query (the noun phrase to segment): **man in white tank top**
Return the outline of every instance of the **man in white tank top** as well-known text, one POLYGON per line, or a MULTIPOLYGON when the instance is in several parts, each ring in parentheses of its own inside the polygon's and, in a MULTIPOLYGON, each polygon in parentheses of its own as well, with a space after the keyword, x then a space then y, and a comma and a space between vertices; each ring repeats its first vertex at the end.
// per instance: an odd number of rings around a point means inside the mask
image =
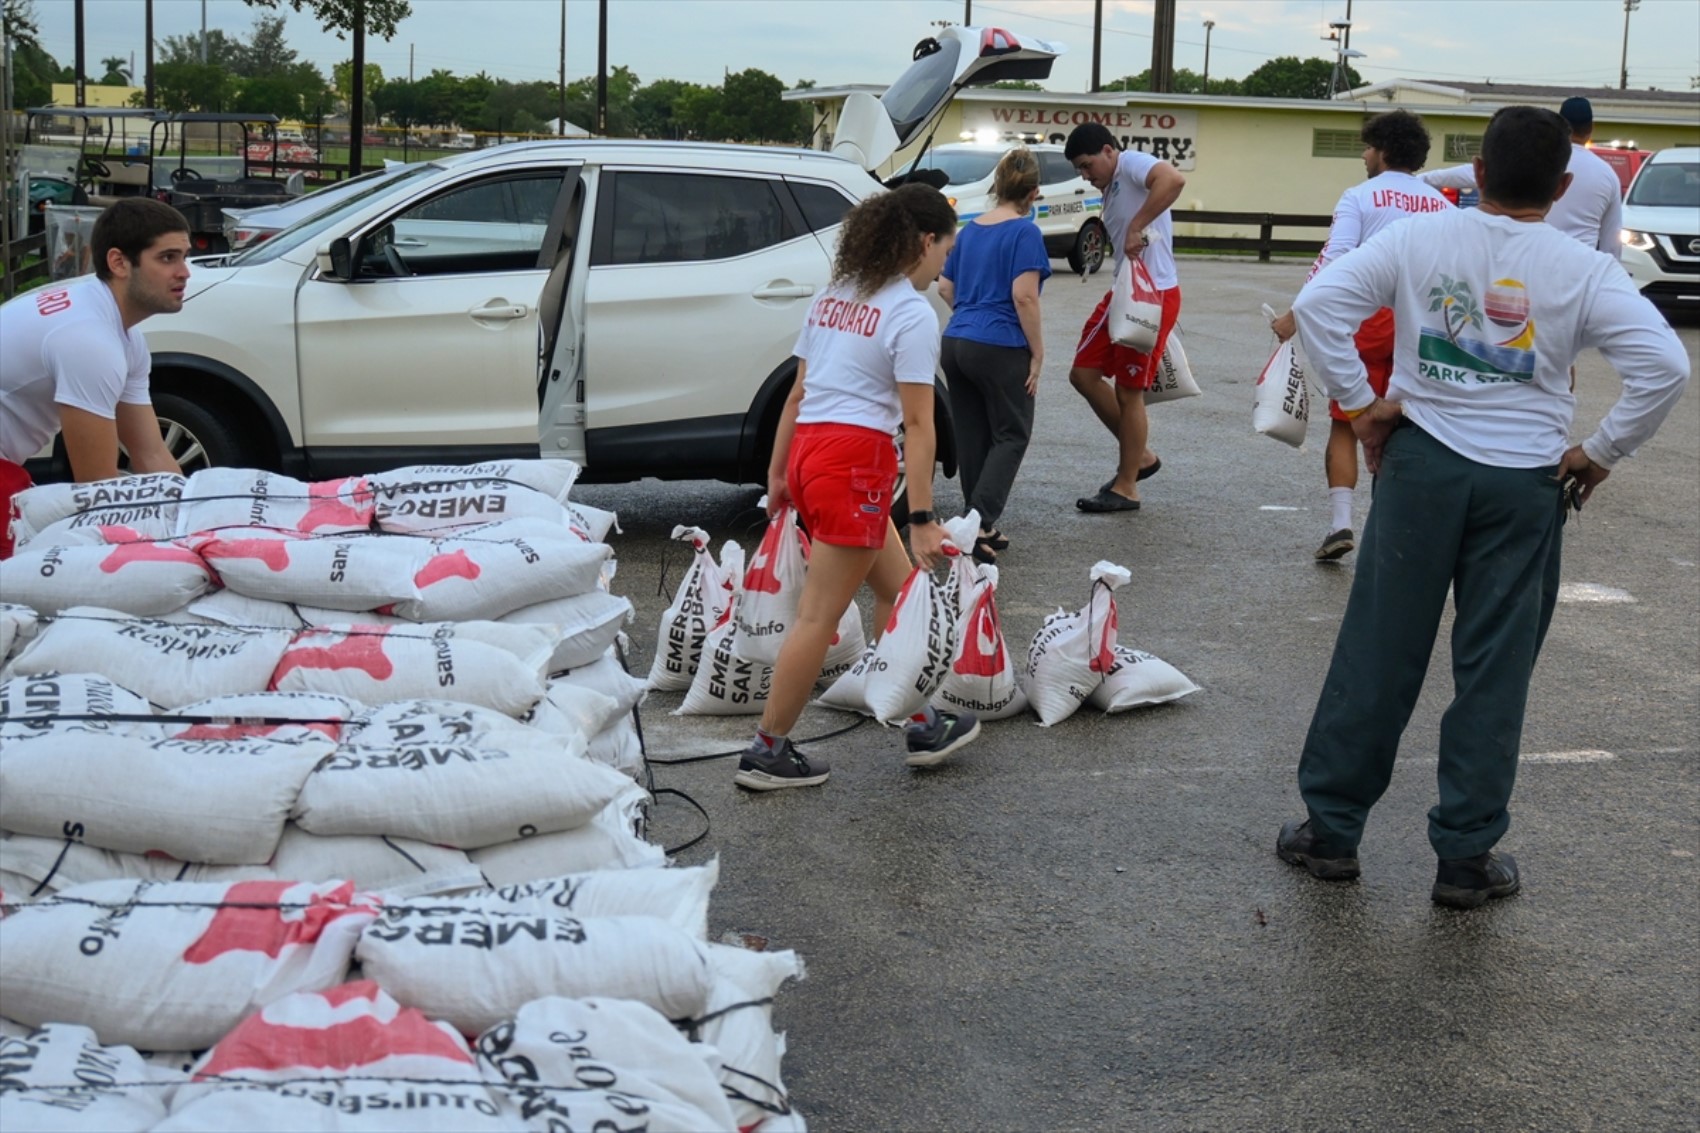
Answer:
MULTIPOLYGON (((1313 277, 1324 265, 1350 252, 1384 229, 1414 215, 1443 211, 1452 207, 1443 195, 1414 175, 1427 159, 1431 140, 1420 117, 1407 111, 1397 110, 1371 118, 1362 127, 1363 160, 1370 179, 1343 192, 1334 212, 1329 238, 1310 273, 1313 277)), ((1354 550, 1352 503, 1358 476, 1358 445, 1347 414, 1332 400, 1329 404, 1331 423, 1324 463, 1331 511, 1328 533, 1314 555, 1319 562, 1335 561, 1354 550)), ((1374 388, 1384 393, 1392 367, 1394 332, 1392 312, 1384 307, 1360 326, 1355 341, 1374 388)), ((1276 319, 1272 327, 1283 342, 1295 333, 1294 319, 1290 311, 1276 319)))

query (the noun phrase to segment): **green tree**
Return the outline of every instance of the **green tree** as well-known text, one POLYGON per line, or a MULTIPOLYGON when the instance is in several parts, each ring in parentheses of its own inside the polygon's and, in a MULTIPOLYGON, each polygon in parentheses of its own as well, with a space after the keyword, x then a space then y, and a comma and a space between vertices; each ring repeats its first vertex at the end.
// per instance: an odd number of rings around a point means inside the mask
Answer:
POLYGON ((643 86, 635 92, 632 98, 633 128, 639 136, 658 139, 681 140, 689 136, 689 128, 677 111, 680 102, 689 92, 709 90, 697 84, 673 79, 663 79, 643 86))
POLYGON ((1026 80, 1005 80, 988 84, 991 89, 1027 91, 1042 91, 1046 88, 1037 82, 1026 80))
MULTIPOLYGON (((1243 94, 1256 97, 1314 99, 1330 98, 1329 84, 1335 67, 1331 61, 1318 57, 1301 60, 1294 56, 1282 56, 1267 61, 1246 76, 1241 85, 1243 94)), ((1348 64, 1345 69, 1345 85, 1349 88, 1363 84, 1362 77, 1348 64)))
POLYGON ((288 73, 298 63, 298 53, 289 47, 285 39, 286 17, 258 14, 246 43, 241 44, 238 62, 234 70, 245 78, 271 77, 288 73))
POLYGON ((51 84, 56 81, 60 67, 56 60, 43 49, 39 41, 39 27, 33 0, 4 0, 0 7, 0 14, 13 45, 13 61, 14 105, 19 108, 44 106, 51 101, 51 84))
MULTIPOLYGON (((354 95, 353 65, 351 60, 346 60, 333 65, 332 76, 332 86, 336 93, 346 102, 352 103, 354 95)), ((386 82, 381 67, 377 64, 366 64, 364 68, 364 95, 369 101, 386 82)))
MULTIPOLYGON (((156 88, 157 84, 157 68, 163 64, 201 64, 201 37, 198 32, 180 36, 168 36, 163 39, 156 54, 156 88)), ((227 36, 222 30, 215 28, 209 30, 206 36, 206 65, 222 67, 233 74, 242 63, 244 47, 240 40, 227 36)))
MULTIPOLYGON (((1172 93, 1193 94, 1233 95, 1242 93, 1241 81, 1233 79, 1213 79, 1208 82, 1208 90, 1202 76, 1188 69, 1182 68, 1173 73, 1172 93)), ((1148 68, 1136 74, 1125 76, 1103 86, 1105 91, 1151 91, 1151 72, 1148 68)))
POLYGON ((800 142, 808 137, 808 116, 801 103, 789 103, 782 100, 784 86, 778 77, 754 67, 728 76, 723 83, 719 119, 714 125, 719 133, 732 140, 766 142, 800 142))
POLYGON ((200 110, 218 112, 230 109, 236 86, 232 73, 221 65, 192 62, 162 62, 155 65, 155 91, 159 108, 170 111, 200 110))
POLYGON ((108 86, 131 86, 128 62, 126 58, 122 56, 103 57, 101 64, 103 71, 103 76, 99 81, 99 85, 108 86))

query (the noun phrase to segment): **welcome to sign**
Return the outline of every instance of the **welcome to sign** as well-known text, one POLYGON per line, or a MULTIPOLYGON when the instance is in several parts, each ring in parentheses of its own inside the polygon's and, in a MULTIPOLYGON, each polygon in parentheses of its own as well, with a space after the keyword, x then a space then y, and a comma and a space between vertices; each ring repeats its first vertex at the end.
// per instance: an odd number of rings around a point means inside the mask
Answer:
POLYGON ((1197 111, 1146 107, 1128 107, 1108 109, 1098 106, 991 104, 967 104, 963 108, 963 132, 991 131, 1000 140, 1014 143, 1038 134, 1045 142, 1063 144, 1072 128, 1092 121, 1104 125, 1123 147, 1166 160, 1182 171, 1195 169, 1197 137, 1197 111))

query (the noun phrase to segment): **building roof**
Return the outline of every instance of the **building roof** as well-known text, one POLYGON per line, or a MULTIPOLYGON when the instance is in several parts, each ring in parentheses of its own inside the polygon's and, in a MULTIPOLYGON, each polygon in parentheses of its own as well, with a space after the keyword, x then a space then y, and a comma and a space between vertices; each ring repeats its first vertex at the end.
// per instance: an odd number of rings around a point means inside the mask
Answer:
POLYGON ((1597 106, 1620 107, 1631 110, 1685 109, 1700 111, 1700 91, 1655 90, 1481 82, 1437 82, 1426 80, 1394 79, 1365 85, 1336 95, 1336 100, 1362 102, 1378 95, 1390 99, 1398 94, 1431 95, 1468 104, 1501 105, 1517 102, 1557 105, 1571 96, 1586 97, 1597 106))

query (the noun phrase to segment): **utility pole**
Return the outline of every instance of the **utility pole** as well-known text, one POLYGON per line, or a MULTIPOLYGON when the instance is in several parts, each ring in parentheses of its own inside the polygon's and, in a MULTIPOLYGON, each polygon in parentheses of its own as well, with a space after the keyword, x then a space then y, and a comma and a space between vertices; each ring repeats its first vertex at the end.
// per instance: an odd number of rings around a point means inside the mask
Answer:
POLYGON ((1208 94, 1208 84, 1211 35, 1216 22, 1208 19, 1203 22, 1206 33, 1206 38, 1201 86, 1203 88, 1200 93, 1208 94))
POLYGON ((365 24, 365 0, 353 0, 354 16, 354 26, 351 32, 352 43, 351 76, 351 105, 349 109, 350 133, 349 166, 350 176, 358 176, 362 171, 363 163, 364 105, 365 91, 364 72, 365 46, 364 42, 365 24))
POLYGON ((1102 0, 1094 0, 1093 45, 1091 80, 1091 91, 1095 93, 1102 90, 1100 69, 1101 57, 1102 17, 1102 0))
POLYGON ((1620 89, 1627 89, 1627 43, 1629 31, 1630 13, 1640 7, 1640 0, 1624 0, 1624 28, 1622 54, 1620 66, 1620 89))
POLYGON ((1151 89, 1153 93, 1170 93, 1173 88, 1173 52, 1175 32, 1176 0, 1155 0, 1151 71, 1151 89))
POLYGON ((972 26, 972 0, 965 0, 965 5, 963 27, 972 26))
POLYGON ((599 0, 598 57, 597 92, 597 123, 596 132, 599 137, 606 137, 608 132, 607 121, 607 40, 608 0, 599 0))
POLYGON ((207 0, 201 0, 201 28, 199 45, 200 63, 204 65, 208 62, 207 43, 207 0))
POLYGON ((565 137, 566 89, 565 67, 566 59, 566 39, 567 7, 566 0, 561 0, 558 107, 559 111, 558 124, 558 136, 565 137))
POLYGON ((75 0, 74 9, 74 29, 75 43, 74 74, 75 106, 80 107, 86 106, 85 49, 85 25, 84 0, 75 0))
POLYGON ((145 0, 145 105, 151 109, 155 104, 154 57, 154 47, 153 0, 145 0))

